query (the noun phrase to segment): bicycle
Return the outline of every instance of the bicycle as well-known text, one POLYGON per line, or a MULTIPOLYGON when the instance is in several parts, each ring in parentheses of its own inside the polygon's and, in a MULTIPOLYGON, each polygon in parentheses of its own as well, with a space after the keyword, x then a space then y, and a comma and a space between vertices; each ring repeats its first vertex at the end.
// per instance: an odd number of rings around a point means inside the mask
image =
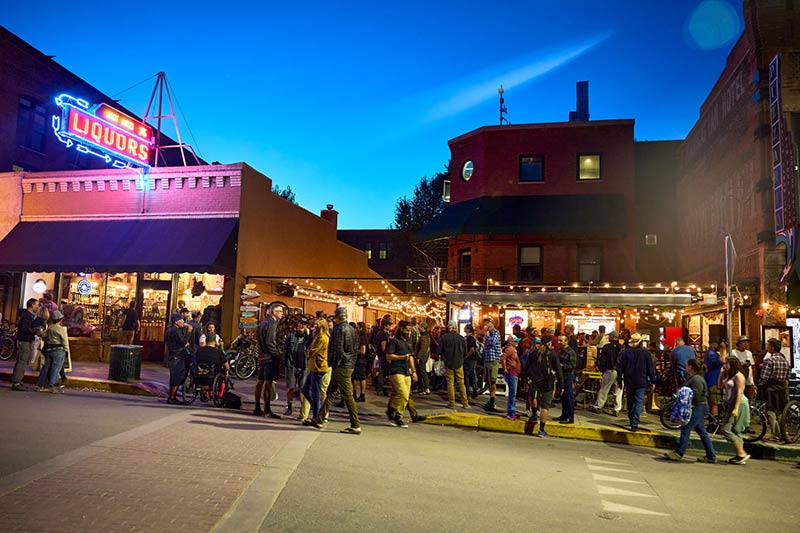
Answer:
POLYGON ((16 335, 17 333, 16 328, 14 328, 4 323, 0 327, 0 360, 10 360, 16 353, 16 335))
POLYGON ((800 401, 796 400, 790 400, 785 407, 781 416, 780 428, 783 439, 790 444, 796 443, 800 438, 800 401))
MULTIPOLYGON (((767 418, 765 410, 765 402, 756 399, 750 400, 750 424, 742 436, 742 440, 746 442, 756 442, 760 440, 765 436, 767 429, 767 418)), ((674 393, 671 400, 667 400, 662 403, 660 418, 662 426, 668 429, 675 430, 681 429, 682 423, 670 421, 670 414, 675 401, 678 395, 674 393)), ((714 436, 724 424, 727 413, 725 402, 720 405, 720 413, 716 416, 709 413, 706 426, 710 429, 713 428, 709 433, 714 436)), ((798 407, 800 410, 800 403, 798 407)))
POLYGON ((226 354, 227 359, 234 375, 239 379, 244 380, 248 379, 254 375, 257 369, 257 354, 255 342, 252 338, 246 335, 243 335, 236 338, 231 345, 232 350, 229 350, 226 354))
POLYGON ((222 372, 215 374, 215 370, 207 365, 201 364, 202 365, 192 366, 181 388, 181 396, 182 400, 185 405, 191 405, 199 397, 201 401, 207 402, 211 401, 215 407, 223 407, 222 397, 225 391, 234 388, 226 373, 222 372))

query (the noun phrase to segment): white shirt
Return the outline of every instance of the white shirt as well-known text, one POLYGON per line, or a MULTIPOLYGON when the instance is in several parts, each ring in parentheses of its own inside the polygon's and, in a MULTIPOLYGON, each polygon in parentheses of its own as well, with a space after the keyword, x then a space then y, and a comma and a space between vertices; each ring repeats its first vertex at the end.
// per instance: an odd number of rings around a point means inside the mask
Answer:
POLYGON ((736 357, 743 363, 749 362, 752 365, 747 369, 743 369, 746 379, 746 385, 755 385, 753 378, 753 367, 755 366, 755 362, 752 354, 750 350, 741 351, 737 349, 733 349, 731 352, 732 355, 736 357))

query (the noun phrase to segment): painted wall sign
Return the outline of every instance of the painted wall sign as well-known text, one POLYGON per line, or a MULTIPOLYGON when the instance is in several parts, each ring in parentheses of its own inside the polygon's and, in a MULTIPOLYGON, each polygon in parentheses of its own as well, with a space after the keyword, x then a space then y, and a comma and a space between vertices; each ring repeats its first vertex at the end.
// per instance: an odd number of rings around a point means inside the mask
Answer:
POLYGON ((68 147, 75 147, 78 152, 94 155, 117 168, 124 168, 130 165, 149 168, 151 153, 154 146, 153 130, 150 126, 123 113, 104 103, 90 107, 89 102, 63 93, 54 100, 63 112, 53 117, 52 124, 56 137, 68 147))
POLYGON ((81 279, 77 285, 77 289, 78 293, 85 296, 91 294, 93 288, 91 282, 85 279, 81 279))

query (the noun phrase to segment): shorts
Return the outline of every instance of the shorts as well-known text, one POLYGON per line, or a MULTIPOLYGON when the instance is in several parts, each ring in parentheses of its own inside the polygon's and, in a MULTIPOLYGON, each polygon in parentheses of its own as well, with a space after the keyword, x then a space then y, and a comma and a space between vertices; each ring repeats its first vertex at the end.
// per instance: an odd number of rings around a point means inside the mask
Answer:
POLYGON ((278 358, 274 358, 271 360, 258 360, 258 371, 257 373, 259 381, 277 381, 280 377, 280 366, 278 358))
POLYGON ((500 365, 500 361, 491 361, 485 363, 485 367, 488 374, 488 382, 494 384, 492 383, 496 383, 499 371, 500 365))
POLYGON ((306 371, 305 369, 296 369, 292 367, 287 367, 286 372, 287 388, 297 388, 302 387, 305 379, 306 371))
POLYGON ((720 405, 722 402, 722 391, 716 386, 708 388, 708 395, 711 405, 720 405))
POLYGON ((170 376, 170 387, 174 387, 182 384, 186 378, 186 365, 183 356, 178 356, 172 357, 172 356, 168 358, 168 364, 170 376))
POLYGON ((537 400, 537 407, 540 409, 549 409, 552 407, 553 397, 553 390, 546 390, 534 388, 534 393, 532 397, 537 400))
POLYGON ((352 379, 356 381, 361 381, 366 380, 367 372, 367 366, 366 362, 362 363, 358 362, 355 366, 353 374, 352 379))

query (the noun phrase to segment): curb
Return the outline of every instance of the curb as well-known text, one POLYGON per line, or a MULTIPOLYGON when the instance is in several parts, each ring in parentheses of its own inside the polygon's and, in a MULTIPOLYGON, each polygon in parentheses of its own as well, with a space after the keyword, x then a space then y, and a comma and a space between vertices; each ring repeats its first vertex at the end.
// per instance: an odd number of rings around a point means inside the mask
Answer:
MULTIPOLYGON (((131 382, 129 383, 116 381, 78 377, 69 377, 64 388, 75 389, 91 389, 99 391, 123 394, 157 397, 161 395, 156 388, 145 382, 131 382)), ((23 377, 23 382, 29 384, 37 384, 38 376, 27 374, 23 377)), ((0 380, 11 382, 11 373, 5 372, 0 372, 0 380)))
MULTIPOLYGON (((547 423, 547 433, 553 437, 665 449, 675 449, 679 441, 679 432, 672 435, 666 435, 643 429, 634 433, 620 428, 605 426, 590 426, 575 424, 564 425, 555 421, 547 423)), ((429 415, 423 423, 444 426, 457 427, 482 431, 521 434, 531 434, 532 427, 526 428, 527 422, 524 417, 514 421, 498 416, 487 416, 458 412, 429 415)), ((795 460, 800 458, 800 447, 781 446, 761 443, 745 443, 745 449, 754 459, 795 460)), ((733 446, 727 441, 713 440, 714 449, 718 454, 735 455, 733 446)), ((696 437, 690 440, 689 450, 703 450, 701 442, 696 437)))

